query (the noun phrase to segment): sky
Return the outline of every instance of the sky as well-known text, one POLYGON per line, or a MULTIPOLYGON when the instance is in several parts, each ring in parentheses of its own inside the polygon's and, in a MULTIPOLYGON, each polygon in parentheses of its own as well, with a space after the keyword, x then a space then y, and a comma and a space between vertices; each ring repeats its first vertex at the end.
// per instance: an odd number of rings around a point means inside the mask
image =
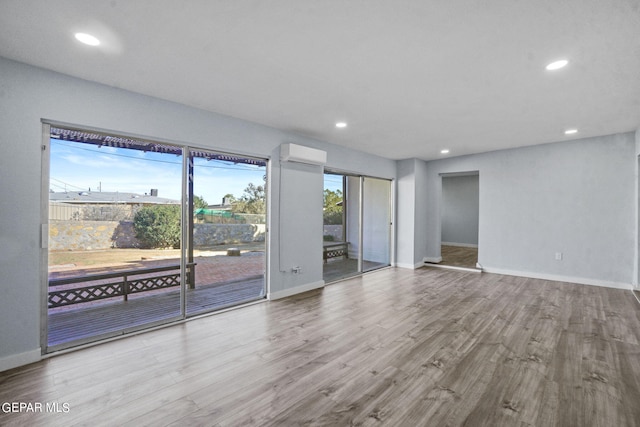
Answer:
MULTIPOLYGON (((181 196, 182 174, 182 156, 102 146, 51 139, 50 166, 50 189, 56 192, 96 191, 129 192, 141 194, 150 193, 151 189, 157 189, 159 197, 179 200, 181 196)), ((196 158, 194 162, 194 194, 203 198, 209 204, 220 204, 224 196, 229 193, 239 198, 249 183, 265 185, 266 167, 215 160, 196 158)))
POLYGON ((324 188, 333 191, 339 190, 342 191, 343 187, 342 179, 342 175, 326 174, 324 176, 324 188))

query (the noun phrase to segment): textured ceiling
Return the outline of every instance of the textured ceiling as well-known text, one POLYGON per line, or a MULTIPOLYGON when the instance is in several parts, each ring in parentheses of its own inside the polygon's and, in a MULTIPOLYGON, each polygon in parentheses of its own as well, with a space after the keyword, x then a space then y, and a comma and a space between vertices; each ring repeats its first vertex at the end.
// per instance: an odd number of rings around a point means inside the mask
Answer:
POLYGON ((640 0, 501 0, 485 2, 474 0, 425 1, 421 0, 237 0, 215 1, 124 0, 114 1, 58 0, 0 0, 0 56, 105 84, 252 121, 394 159, 415 157, 425 159, 439 158, 441 148, 451 149, 450 156, 636 130, 640 125, 640 0), (103 43, 95 49, 79 44, 72 35, 79 31, 95 34, 103 43), (552 74, 543 67, 558 57, 570 59, 569 66, 552 74), (346 129, 336 129, 333 124, 340 119, 349 123, 346 129), (566 128, 579 128, 578 134, 568 137, 563 134, 566 128))

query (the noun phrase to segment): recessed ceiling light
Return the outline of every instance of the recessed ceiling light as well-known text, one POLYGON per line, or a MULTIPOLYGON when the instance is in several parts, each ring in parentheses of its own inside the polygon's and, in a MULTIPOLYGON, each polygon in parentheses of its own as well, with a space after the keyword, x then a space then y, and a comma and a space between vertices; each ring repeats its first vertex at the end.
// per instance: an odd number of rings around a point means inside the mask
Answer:
POLYGON ((451 151, 448 149, 443 149, 439 152, 442 154, 447 154, 451 151))
POLYGON ((338 128, 345 128, 347 127, 347 123, 345 122, 338 122, 334 125, 338 128))
POLYGON ((568 135, 575 134, 579 131, 576 129, 569 129, 564 131, 565 135, 568 135))
POLYGON ((546 69, 551 71, 560 69, 566 66, 569 62, 568 60, 564 59, 556 61, 555 61, 551 63, 546 66, 546 69))
POLYGON ((75 38, 82 43, 88 45, 93 46, 97 46, 101 43, 100 42, 97 38, 89 34, 83 33, 75 33, 75 38))

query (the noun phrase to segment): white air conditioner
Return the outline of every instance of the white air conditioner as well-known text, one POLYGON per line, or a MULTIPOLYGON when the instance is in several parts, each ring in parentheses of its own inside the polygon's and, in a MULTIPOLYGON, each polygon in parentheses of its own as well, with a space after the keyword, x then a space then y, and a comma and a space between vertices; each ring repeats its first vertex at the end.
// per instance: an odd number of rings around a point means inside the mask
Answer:
POLYGON ((326 164, 327 154, 325 151, 290 143, 282 143, 280 149, 280 160, 284 162, 296 162, 315 165, 322 165, 326 164))

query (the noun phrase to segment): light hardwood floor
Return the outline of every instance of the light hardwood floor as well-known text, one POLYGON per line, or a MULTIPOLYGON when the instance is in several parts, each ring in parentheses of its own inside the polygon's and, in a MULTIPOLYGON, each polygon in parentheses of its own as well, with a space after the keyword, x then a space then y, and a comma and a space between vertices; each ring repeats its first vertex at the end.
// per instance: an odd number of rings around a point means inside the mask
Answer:
POLYGON ((268 426, 313 425, 340 426, 632 426, 640 424, 640 306, 630 291, 498 275, 425 268, 414 271, 390 268, 283 300, 262 303, 67 354, 0 374, 0 402, 56 402, 69 404, 69 413, 0 414, 0 425, 227 426, 245 425, 268 426))
POLYGON ((478 248, 444 245, 443 245, 441 247, 441 254, 442 260, 439 264, 444 265, 469 268, 475 268, 478 261, 478 248))

